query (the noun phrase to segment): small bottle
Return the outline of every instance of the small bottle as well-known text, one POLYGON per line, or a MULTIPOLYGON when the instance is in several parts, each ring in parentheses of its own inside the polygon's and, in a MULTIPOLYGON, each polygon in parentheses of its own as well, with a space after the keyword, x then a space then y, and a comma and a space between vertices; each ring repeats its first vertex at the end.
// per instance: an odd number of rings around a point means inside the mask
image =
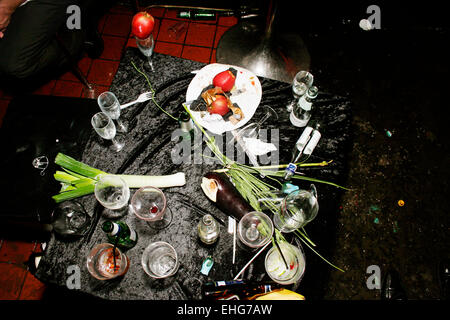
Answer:
POLYGON ((281 285, 274 282, 252 282, 252 283, 241 280, 233 280, 231 281, 217 281, 205 283, 202 287, 202 295, 205 300, 253 300, 259 296, 283 287, 281 285))
POLYGON ((214 20, 216 19, 216 15, 213 11, 203 10, 192 10, 188 11, 182 11, 178 12, 177 17, 179 18, 183 18, 197 20, 214 20))
POLYGON ((135 246, 137 242, 138 237, 136 232, 128 226, 125 222, 121 221, 114 222, 110 221, 105 221, 102 226, 102 230, 107 234, 108 240, 110 243, 114 244, 117 240, 117 246, 123 249, 129 249, 135 246), (119 237, 118 241, 116 237, 119 237))
POLYGON ((193 121, 187 112, 183 110, 179 113, 178 120, 180 125, 180 129, 184 132, 183 137, 184 139, 193 140, 194 138, 194 125, 193 121))
POLYGON ((219 235, 220 228, 218 224, 215 220, 210 214, 207 214, 203 216, 198 225, 198 235, 201 241, 206 244, 213 244, 218 239, 219 235))
POLYGON ((313 100, 317 97, 318 93, 318 88, 315 86, 311 86, 306 93, 306 94, 301 97, 298 102, 294 107, 290 115, 290 120, 293 125, 298 127, 302 127, 306 126, 308 122, 311 117, 311 111, 313 100))
POLYGON ((296 143, 292 153, 292 157, 290 162, 288 166, 285 170, 285 174, 284 178, 287 182, 294 175, 297 168, 296 164, 299 160, 303 153, 303 150, 307 144, 310 139, 310 136, 313 131, 313 127, 309 126, 304 129, 304 130, 299 138, 296 143))

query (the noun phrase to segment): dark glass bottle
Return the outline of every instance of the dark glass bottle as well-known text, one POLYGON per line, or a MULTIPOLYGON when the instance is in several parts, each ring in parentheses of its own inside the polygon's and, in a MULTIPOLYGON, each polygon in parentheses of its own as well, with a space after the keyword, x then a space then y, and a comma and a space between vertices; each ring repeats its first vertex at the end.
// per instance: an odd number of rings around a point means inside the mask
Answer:
POLYGON ((205 283, 202 287, 202 295, 205 300, 252 300, 266 293, 282 288, 282 285, 274 282, 248 282, 241 280, 233 280, 231 281, 217 281, 205 283))
POLYGON ((117 241, 117 245, 120 248, 125 249, 129 249, 135 246, 137 242, 138 238, 137 233, 126 224, 125 222, 121 221, 111 222, 113 221, 105 221, 102 226, 102 230, 107 234, 108 241, 113 244, 117 241))
POLYGON ((182 11, 178 12, 177 17, 180 18, 185 18, 195 20, 214 20, 216 19, 216 15, 213 11, 205 10, 191 10, 187 11, 182 11))

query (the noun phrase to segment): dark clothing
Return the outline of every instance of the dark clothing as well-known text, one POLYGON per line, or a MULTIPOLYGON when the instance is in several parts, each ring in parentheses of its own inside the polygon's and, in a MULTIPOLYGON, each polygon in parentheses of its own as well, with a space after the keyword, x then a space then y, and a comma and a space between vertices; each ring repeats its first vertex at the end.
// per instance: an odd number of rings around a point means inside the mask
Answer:
POLYGON ((69 61, 57 41, 57 35, 74 58, 82 52, 84 42, 90 30, 96 31, 98 20, 103 12, 102 8, 105 1, 100 0, 34 0, 16 9, 12 16, 10 23, 4 32, 4 36, 0 41, 0 78, 24 79, 34 76, 39 77, 47 75, 49 70, 54 71, 69 61), (67 8, 71 5, 78 5, 81 10, 81 28, 70 30, 67 26, 67 19, 72 16, 73 12, 67 13, 67 8))
MULTIPOLYGON (((67 7, 75 1, 71 0, 34 0, 18 8, 11 17, 11 21, 6 30, 2 39, 0 39, 0 73, 5 76, 9 76, 22 79, 38 73, 48 67, 50 68, 59 65, 65 61, 64 57, 56 41, 56 33, 65 27, 65 23, 68 16, 66 13, 67 7)), ((63 30, 65 37, 72 38, 73 41, 66 41, 72 51, 76 46, 81 47, 82 39, 82 34, 78 29, 71 32, 63 30)))

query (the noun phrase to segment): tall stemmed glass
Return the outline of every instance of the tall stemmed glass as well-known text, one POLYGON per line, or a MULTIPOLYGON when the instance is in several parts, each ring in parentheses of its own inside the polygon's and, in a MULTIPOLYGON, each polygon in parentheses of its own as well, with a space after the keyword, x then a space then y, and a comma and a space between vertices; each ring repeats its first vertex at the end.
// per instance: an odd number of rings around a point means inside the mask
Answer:
POLYGON ((97 112, 91 119, 91 123, 96 132, 103 138, 112 141, 112 149, 118 153, 124 146, 124 142, 119 142, 116 138, 116 128, 112 120, 109 116, 102 112, 97 112))
POLYGON ((163 192, 158 188, 150 186, 143 187, 136 191, 131 200, 131 205, 134 212, 137 217, 147 222, 150 227, 159 230, 167 227, 172 222, 172 214, 170 210, 167 206, 166 198, 163 192))
POLYGON ((150 34, 147 38, 141 39, 135 36, 136 42, 138 47, 141 52, 147 59, 147 63, 144 63, 144 69, 148 71, 154 71, 154 68, 152 58, 153 51, 155 44, 154 39, 152 34, 150 34))
POLYGON ((127 126, 119 119, 121 111, 120 104, 114 93, 107 91, 100 94, 97 99, 98 104, 101 110, 111 118, 111 119, 116 120, 117 124, 117 128, 119 132, 123 132, 124 133, 128 131, 127 126))
POLYGON ((301 96, 303 96, 312 85, 313 83, 314 78, 312 74, 307 71, 299 71, 295 76, 293 80, 292 86, 293 98, 286 108, 288 112, 291 112, 301 96))

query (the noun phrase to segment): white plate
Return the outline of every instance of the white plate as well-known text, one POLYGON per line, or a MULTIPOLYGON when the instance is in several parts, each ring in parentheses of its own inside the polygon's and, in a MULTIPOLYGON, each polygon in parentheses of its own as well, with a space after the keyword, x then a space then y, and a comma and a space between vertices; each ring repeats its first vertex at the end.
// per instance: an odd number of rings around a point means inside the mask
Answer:
POLYGON ((232 67, 237 70, 237 74, 235 84, 230 99, 233 103, 237 103, 244 115, 244 119, 240 121, 235 125, 228 121, 225 121, 219 114, 211 115, 207 112, 191 111, 194 118, 201 126, 215 134, 219 134, 239 128, 246 124, 253 116, 261 100, 262 92, 261 85, 257 76, 249 70, 236 66, 214 63, 205 66, 198 72, 189 85, 186 95, 186 101, 196 100, 204 88, 212 84, 212 81, 215 75, 232 67))

